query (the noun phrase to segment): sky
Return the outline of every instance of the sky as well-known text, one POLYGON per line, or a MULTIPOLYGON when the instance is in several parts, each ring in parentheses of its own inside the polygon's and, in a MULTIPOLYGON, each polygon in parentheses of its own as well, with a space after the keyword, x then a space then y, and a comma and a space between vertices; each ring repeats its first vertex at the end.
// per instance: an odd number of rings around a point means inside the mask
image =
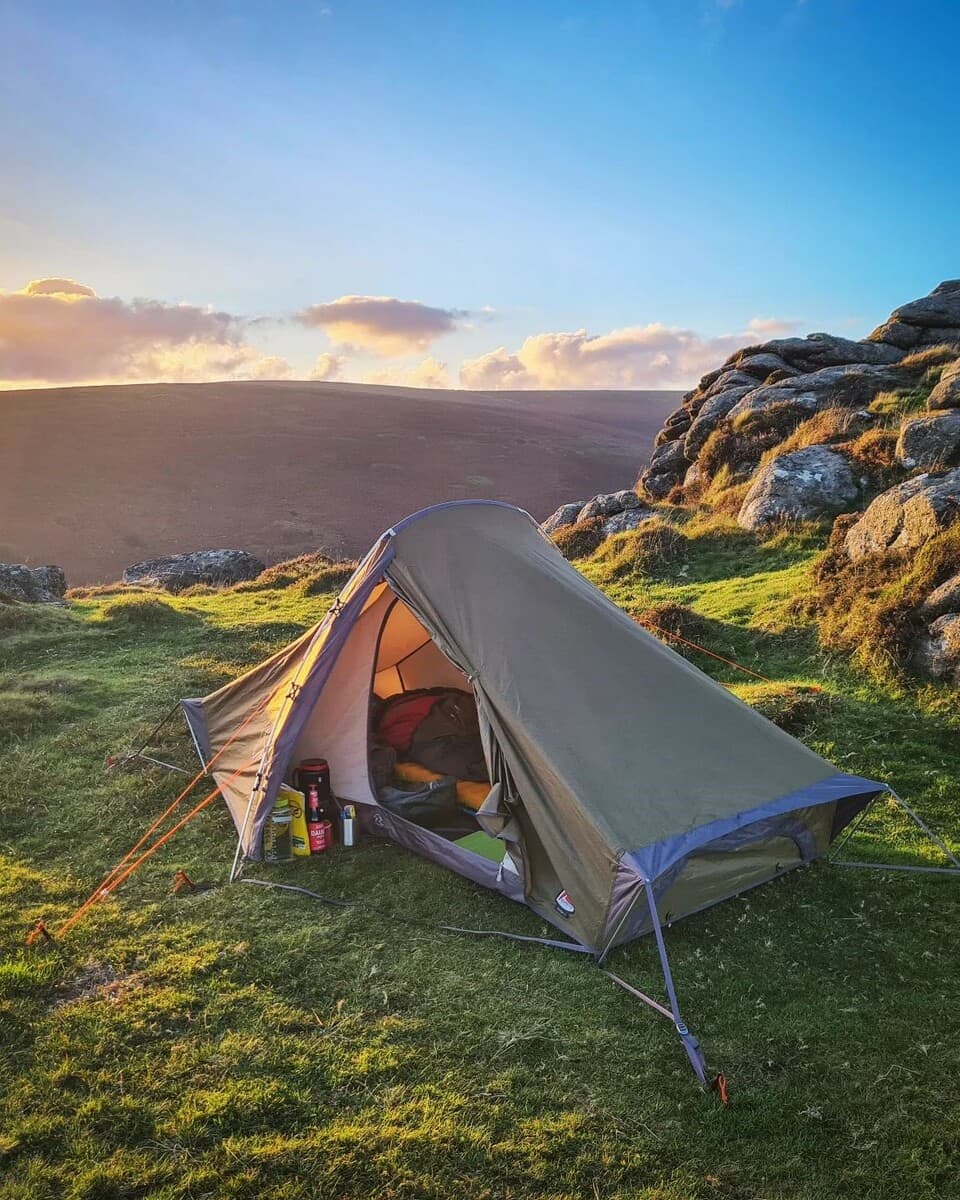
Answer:
POLYGON ((949 0, 489 0, 300 0, 296 2, 0 0, 0 387, 223 378, 309 378, 477 388, 688 386, 737 346, 773 336, 817 329, 862 337, 895 307, 960 273, 960 93, 955 84, 960 5, 949 0))

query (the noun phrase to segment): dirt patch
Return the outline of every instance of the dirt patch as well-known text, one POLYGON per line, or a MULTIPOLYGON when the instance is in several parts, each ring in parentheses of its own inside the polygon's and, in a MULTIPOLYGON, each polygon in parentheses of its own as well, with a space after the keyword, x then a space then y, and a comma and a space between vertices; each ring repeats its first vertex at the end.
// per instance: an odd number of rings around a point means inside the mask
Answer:
POLYGON ((90 958, 80 967, 72 978, 61 983, 55 987, 56 999, 53 1005, 55 1009, 85 1000, 102 1000, 118 1006, 129 996, 142 990, 147 984, 146 972, 141 971, 119 974, 108 964, 90 958))

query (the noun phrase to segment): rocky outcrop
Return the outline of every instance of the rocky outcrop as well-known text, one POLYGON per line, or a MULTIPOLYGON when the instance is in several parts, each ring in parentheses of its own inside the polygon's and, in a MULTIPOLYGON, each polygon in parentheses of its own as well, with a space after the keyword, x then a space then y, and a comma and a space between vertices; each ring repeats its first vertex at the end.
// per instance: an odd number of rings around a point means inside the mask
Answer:
POLYGON ((707 399, 690 425, 683 442, 683 454, 686 459, 694 463, 707 440, 720 423, 743 398, 756 390, 756 381, 749 385, 729 388, 713 394, 707 399))
POLYGON ((600 530, 604 538, 610 537, 616 534, 633 530, 647 521, 655 518, 659 515, 652 509, 645 507, 633 507, 611 516, 603 521, 600 530))
POLYGON ((31 568, 23 564, 0 563, 0 597, 9 600, 30 603, 61 603, 67 588, 67 583, 63 569, 55 565, 47 565, 31 568))
POLYGON ((546 535, 552 535, 559 529, 576 523, 578 515, 586 502, 582 501, 563 503, 539 526, 546 535))
POLYGON ((890 321, 902 323, 924 330, 935 330, 940 341, 939 334, 945 329, 960 329, 960 279, 941 282, 928 296, 908 303, 895 310, 891 315, 890 321))
MULTIPOLYGON (((936 344, 956 344, 960 360, 960 281, 946 281, 928 296, 900 307, 866 339, 857 341, 822 333, 773 340, 737 351, 716 369, 706 374, 659 430, 649 463, 640 471, 638 491, 654 500, 663 500, 695 478, 700 486, 707 481, 702 471, 691 474, 712 434, 719 430, 734 432, 740 441, 736 462, 730 462, 735 479, 757 463, 765 450, 803 420, 824 409, 836 407, 864 408, 883 391, 905 392, 917 385, 932 360, 916 357, 903 361, 907 355, 936 344), (775 425, 751 443, 746 436, 753 428, 764 428, 764 423, 775 425)), ((929 399, 930 408, 960 408, 960 364, 947 367, 929 399)), ((717 454, 710 455, 716 471, 717 454)))
POLYGON ((933 536, 954 523, 960 516, 960 468, 943 475, 922 474, 895 486, 876 497, 846 534, 844 545, 848 557, 855 562, 873 553, 910 552, 917 549, 933 536))
MULTIPOLYGON (((943 371, 938 382, 928 397, 927 406, 930 410, 953 409, 960 409, 960 356, 957 361, 947 366, 943 371)), ((960 347, 957 354, 960 355, 960 347)))
POLYGON ((655 500, 664 500, 682 479, 691 463, 685 456, 683 441, 673 440, 655 447, 648 468, 640 475, 639 484, 647 496, 655 500))
MULTIPOLYGON (((596 495, 588 501, 577 501, 560 505, 540 526, 541 530, 552 538, 575 529, 586 529, 590 533, 587 541, 594 540, 597 546, 608 537, 634 529, 657 515, 653 510, 642 504, 635 492, 628 490, 621 490, 616 492, 596 495)), ((565 553, 572 547, 587 543, 579 536, 570 540, 570 546, 564 545, 565 553)))
POLYGON ((810 519, 841 511, 857 499, 859 492, 848 463, 843 455, 825 446, 811 446, 776 458, 757 473, 738 515, 738 523, 742 528, 754 530, 786 520, 810 519))
POLYGON ((945 467, 960 456, 960 408, 930 414, 906 421, 902 425, 896 449, 896 460, 906 469, 932 470, 945 467))
POLYGON ((576 518, 577 521, 591 520, 596 517, 609 517, 627 510, 640 507, 640 501, 635 492, 628 490, 622 490, 617 492, 597 495, 583 505, 576 518))
POLYGON ((938 617, 917 640, 914 652, 914 666, 923 673, 935 678, 960 684, 960 612, 951 612, 938 617))
POLYGON ((757 347, 750 347, 738 352, 728 361, 742 369, 742 364, 762 353, 776 355, 790 367, 800 372, 809 372, 826 367, 859 364, 881 365, 895 363, 902 357, 902 351, 888 343, 856 341, 821 332, 802 337, 776 339, 757 347))
POLYGON ((221 549, 164 556, 134 564, 123 570, 122 583, 161 588, 171 592, 178 592, 196 584, 229 585, 256 578, 266 567, 261 561, 244 551, 221 549))
POLYGON ((931 621, 950 612, 960 612, 960 571, 933 590, 918 609, 919 614, 924 620, 931 621))
POLYGON ((825 368, 748 391, 727 414, 732 421, 748 413, 758 412, 777 406, 789 406, 795 409, 799 419, 827 407, 845 407, 856 408, 870 403, 879 392, 908 385, 911 380, 910 373, 889 366, 850 365, 825 368))

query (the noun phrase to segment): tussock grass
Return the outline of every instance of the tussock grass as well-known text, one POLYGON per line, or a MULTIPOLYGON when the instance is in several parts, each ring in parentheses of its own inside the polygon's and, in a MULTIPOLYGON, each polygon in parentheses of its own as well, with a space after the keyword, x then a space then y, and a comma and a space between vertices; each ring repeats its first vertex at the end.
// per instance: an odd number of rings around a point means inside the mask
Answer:
POLYGON ((861 665, 881 677, 896 676, 908 662, 911 647, 922 625, 916 610, 920 603, 941 583, 955 573, 960 562, 960 525, 955 525, 932 538, 913 556, 894 553, 868 555, 857 563, 850 562, 843 549, 843 539, 852 521, 849 517, 836 523, 829 547, 812 569, 813 591, 808 599, 809 609, 816 617, 823 646, 852 653, 861 665))
POLYGON ((821 410, 802 422, 781 442, 774 448, 766 452, 762 464, 789 453, 816 445, 831 444, 847 439, 860 420, 855 410, 834 406, 821 410))
POLYGON ((757 409, 746 410, 730 422, 731 430, 745 438, 758 438, 764 435, 775 435, 781 439, 789 435, 804 418, 803 413, 794 403, 784 402, 757 409))
POLYGON ((307 554, 276 564, 265 569, 256 579, 242 582, 234 586, 233 590, 239 592, 257 592, 289 587, 294 584, 301 584, 306 595, 318 595, 341 588, 350 578, 357 566, 355 561, 336 560, 320 552, 307 554))
POLYGON ((671 522, 662 518, 654 518, 645 522, 634 530, 618 534, 606 539, 592 557, 599 567, 598 579, 608 582, 633 575, 641 576, 658 574, 677 567, 685 556, 686 538, 671 522))
POLYGON ((711 631, 710 622, 688 606, 669 601, 665 601, 642 610, 635 615, 637 621, 642 625, 671 634, 675 634, 692 641, 708 637, 711 631))
POLYGON ((109 596, 126 595, 156 595, 156 589, 149 589, 134 585, 128 585, 118 581, 111 583, 99 585, 79 586, 67 589, 64 597, 69 600, 95 599, 109 596))
POLYGON ((38 605, 10 601, 0 604, 0 633, 21 632, 42 628, 45 622, 46 615, 38 605))
POLYGON ((939 370, 930 371, 914 388, 880 392, 876 395, 868 407, 868 411, 886 417, 890 426, 897 426, 904 416, 924 411, 926 407, 926 402, 939 374, 939 370))
POLYGON ((179 625, 184 619, 184 610, 154 596, 136 595, 112 599, 103 605, 99 613, 99 619, 104 625, 130 630, 152 630, 179 625))
MULTIPOLYGON (((950 983, 960 976, 960 945, 944 931, 960 922, 960 891, 952 881, 813 867, 672 926, 666 935, 684 1014, 732 1085, 735 1106, 726 1111, 697 1090, 673 1030, 575 956, 395 923, 386 914, 536 935, 549 932, 532 913, 393 846, 375 843, 276 870, 271 877, 366 903, 345 911, 252 887, 225 885, 235 833, 223 807, 210 807, 59 945, 22 945, 31 923, 65 917, 172 798, 178 781, 156 769, 105 772, 102 757, 133 742, 204 674, 222 679, 275 648, 273 626, 306 627, 320 618, 334 595, 307 596, 296 581, 287 587, 163 598, 183 619, 111 633, 101 614, 117 597, 83 599, 30 631, 0 635, 0 668, 11 687, 25 679, 79 681, 73 692, 50 689, 44 720, 0 753, 0 1196, 33 1200, 202 1197, 544 1198, 860 1200, 867 1196, 949 1197, 955 1189, 960 1067, 949 1030, 950 983), (178 866, 212 889, 174 898, 169 880, 178 866)), ((686 557, 659 576, 622 575, 604 586, 629 612, 703 624, 698 641, 777 680, 764 686, 704 656, 693 660, 722 684, 792 727, 842 769, 890 781, 957 847, 960 726, 955 689, 882 683, 818 644, 815 624, 801 611, 772 633, 770 617, 806 588, 824 536, 804 527, 762 539, 717 514, 694 514, 683 527, 686 557), (825 691, 809 708, 805 688, 817 682, 825 691)), ((857 835, 849 853, 869 860, 938 861, 892 809, 881 808, 857 835)), ((616 952, 611 968, 652 995, 663 996, 654 947, 644 940, 616 952)), ((185 765, 196 761, 183 727, 170 726, 160 756, 185 765)), ((587 559, 580 568, 594 579, 605 565, 587 559)))
POLYGON ((828 692, 809 686, 795 686, 777 683, 771 684, 758 683, 749 685, 742 685, 737 689, 740 697, 775 724, 794 736, 809 740, 816 736, 817 730, 828 726, 831 708, 835 703, 835 697, 828 692))
POLYGON ((303 580, 301 587, 304 596, 315 596, 324 595, 332 591, 339 591, 349 580, 355 571, 358 564, 352 561, 344 561, 327 565, 319 568, 303 580))
POLYGON ((601 529, 603 523, 602 518, 592 518, 558 529, 551 538, 558 549, 569 561, 589 557, 604 541, 601 529))
POLYGON ((942 367, 960 357, 960 343, 942 343, 914 351, 904 356, 897 365, 907 369, 925 369, 933 367, 942 367))

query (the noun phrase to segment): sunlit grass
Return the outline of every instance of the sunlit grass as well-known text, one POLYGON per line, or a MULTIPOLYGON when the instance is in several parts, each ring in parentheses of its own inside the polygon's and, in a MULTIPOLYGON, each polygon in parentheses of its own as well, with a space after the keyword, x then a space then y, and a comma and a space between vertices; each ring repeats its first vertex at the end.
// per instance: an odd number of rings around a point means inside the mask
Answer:
MULTIPOLYGON (((512 1197, 760 1200, 956 1196, 960 1089, 955 1031, 960 885, 934 877, 887 875, 816 865, 674 926, 667 935, 681 1001, 713 1064, 732 1078, 732 1109, 699 1092, 671 1027, 622 993, 580 956, 440 934, 436 921, 536 934, 548 931, 531 912, 389 845, 374 844, 274 871, 275 877, 364 903, 347 911, 249 886, 225 886, 234 833, 223 808, 208 809, 61 944, 22 945, 33 921, 64 918, 173 796, 177 781, 158 769, 106 771, 103 758, 143 736, 176 698, 218 686, 316 622, 333 598, 290 586, 169 596, 98 595, 0 631, 0 719, 16 717, 0 747, 0 1039, 0 1197, 512 1197), (177 866, 212 888, 183 898, 169 892, 177 866)), ((605 557, 578 564, 632 614, 662 612, 704 645, 770 678, 766 684, 691 649, 691 660, 847 770, 893 783, 957 847, 960 732, 955 690, 875 679, 819 648, 816 631, 796 606, 824 537, 816 528, 787 529, 766 543, 724 518, 695 517, 684 525, 684 556, 612 573, 605 557)), ((848 849, 851 857, 934 863, 936 855, 894 808, 879 807, 848 849)), ((646 991, 662 994, 655 952, 646 940, 619 950, 610 965, 646 991)), ((189 768, 196 759, 183 728, 171 725, 160 738, 159 756, 189 768)))

